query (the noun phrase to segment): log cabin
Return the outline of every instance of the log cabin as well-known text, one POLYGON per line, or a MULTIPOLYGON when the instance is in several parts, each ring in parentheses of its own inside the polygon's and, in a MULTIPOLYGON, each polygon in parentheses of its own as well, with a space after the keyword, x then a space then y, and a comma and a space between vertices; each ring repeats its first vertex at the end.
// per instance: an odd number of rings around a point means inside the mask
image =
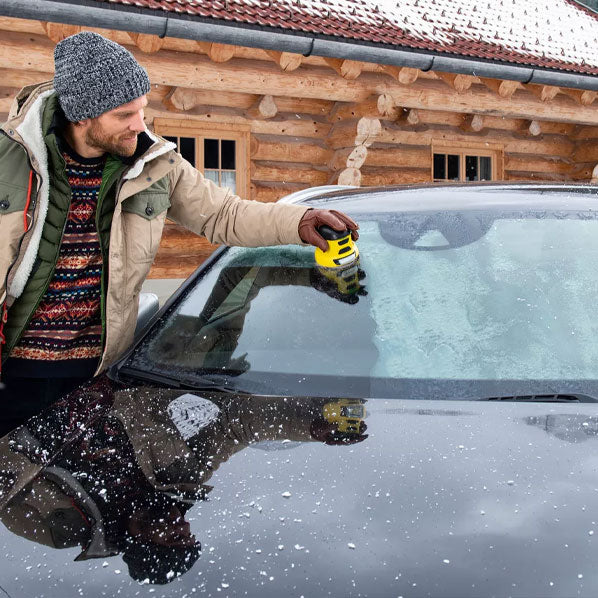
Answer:
MULTIPOLYGON (((81 30, 93 30, 127 47, 148 71, 152 84, 146 116, 147 127, 177 143, 180 152, 208 177, 245 198, 269 203, 302 188, 330 184, 364 186, 421 183, 436 181, 598 181, 598 13, 574 0, 77 0, 2 0, 0 7, 0 122, 6 118, 12 99, 22 86, 52 79, 54 44, 81 30)), ((162 278, 187 276, 215 247, 169 222, 151 276, 162 278)))

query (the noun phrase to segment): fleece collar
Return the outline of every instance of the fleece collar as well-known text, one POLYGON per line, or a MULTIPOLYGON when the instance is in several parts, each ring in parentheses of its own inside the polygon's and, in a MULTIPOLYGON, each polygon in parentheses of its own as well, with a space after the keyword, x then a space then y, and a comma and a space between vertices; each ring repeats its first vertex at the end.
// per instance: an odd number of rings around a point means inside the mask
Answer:
POLYGON ((148 150, 142 156, 138 158, 130 169, 126 173, 123 178, 125 180, 130 180, 135 178, 141 174, 145 165, 152 160, 172 150, 176 150, 176 145, 171 142, 164 141, 159 138, 146 129, 145 133, 153 143, 148 150))
POLYGON ((27 111, 21 123, 16 127, 16 131, 37 163, 41 182, 38 190, 37 197, 38 204, 37 215, 33 230, 23 258, 9 286, 8 293, 16 298, 21 295, 29 278, 37 255, 45 220, 47 215, 49 202, 49 187, 48 156, 42 128, 42 117, 45 100, 55 92, 53 88, 40 94, 27 111))

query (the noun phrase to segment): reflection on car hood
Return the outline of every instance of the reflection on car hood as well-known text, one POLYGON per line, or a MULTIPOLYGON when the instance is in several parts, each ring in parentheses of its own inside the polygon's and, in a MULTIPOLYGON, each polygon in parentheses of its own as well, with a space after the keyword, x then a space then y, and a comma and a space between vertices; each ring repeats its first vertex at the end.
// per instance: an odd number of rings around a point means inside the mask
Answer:
POLYGON ((598 490, 597 461, 592 448, 598 439, 598 414, 592 404, 524 404, 510 403, 245 397, 146 388, 114 392, 111 401, 89 411, 69 400, 0 441, 1 534, 0 586, 9 596, 71 596, 78 589, 90 595, 144 595, 160 583, 159 596, 185 596, 195 592, 224 596, 389 596, 396 595, 439 596, 594 596, 598 594, 596 494, 598 490), (70 433, 66 446, 55 439, 70 433), (79 421, 76 435, 71 422, 79 421))

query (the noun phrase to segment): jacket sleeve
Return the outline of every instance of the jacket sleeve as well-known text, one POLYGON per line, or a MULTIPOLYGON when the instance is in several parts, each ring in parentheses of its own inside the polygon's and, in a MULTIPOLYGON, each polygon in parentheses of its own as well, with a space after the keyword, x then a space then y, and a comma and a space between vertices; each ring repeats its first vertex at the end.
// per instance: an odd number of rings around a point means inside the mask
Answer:
POLYGON ((179 157, 179 163, 170 174, 171 191, 169 217, 181 225, 198 234, 205 236, 210 242, 234 246, 254 247, 289 244, 303 244, 298 232, 299 222, 308 208, 304 206, 288 204, 266 203, 242 199, 207 179, 187 161, 179 157))

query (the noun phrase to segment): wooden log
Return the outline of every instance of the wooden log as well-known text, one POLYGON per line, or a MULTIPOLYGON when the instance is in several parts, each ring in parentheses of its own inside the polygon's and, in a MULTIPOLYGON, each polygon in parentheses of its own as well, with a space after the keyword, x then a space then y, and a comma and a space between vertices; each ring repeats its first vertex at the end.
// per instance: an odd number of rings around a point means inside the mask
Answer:
POLYGON ((359 169, 355 168, 347 168, 338 173, 337 184, 342 185, 361 186, 361 173, 359 169))
POLYGON ((45 81, 49 81, 53 79, 53 72, 29 71, 19 69, 5 68, 0 68, 0 80, 3 86, 20 89, 26 86, 40 83, 45 81))
POLYGON ((580 162, 582 163, 598 161, 598 146, 591 142, 579 142, 572 153, 570 158, 575 162, 580 162))
POLYGON ((582 141, 593 139, 598 141, 598 126, 590 127, 592 126, 578 126, 577 130, 570 134, 572 139, 582 141))
POLYGON ((376 140, 381 130, 381 125, 380 120, 363 117, 357 121, 356 134, 353 145, 360 145, 369 146, 376 140))
POLYGON ((485 78, 481 78, 481 81, 491 90, 495 93, 502 98, 510 99, 513 95, 515 91, 521 87, 520 83, 516 81, 505 80, 501 80, 485 78))
POLYGON ((267 53, 270 58, 279 65, 279 66, 283 71, 288 72, 295 70, 302 64, 303 56, 299 54, 285 52, 281 52, 272 50, 268 50, 267 53))
POLYGON ((220 106, 238 108, 242 110, 250 108, 259 97, 254 94, 246 94, 226 92, 203 91, 189 88, 176 88, 171 88, 171 92, 167 94, 163 101, 165 106, 169 109, 174 110, 191 110, 193 107, 201 105, 208 106, 220 106))
POLYGON ((198 41, 197 44, 200 50, 209 56, 212 61, 216 63, 223 63, 228 61, 235 56, 235 46, 233 45, 218 43, 214 42, 198 41))
POLYGON ((407 124, 414 126, 418 125, 420 121, 419 111, 416 109, 410 109, 405 113, 405 117, 404 118, 407 124))
POLYGON ((265 95, 258 99, 253 106, 248 109, 246 113, 249 118, 254 119, 266 119, 273 118, 278 112, 277 104, 271 95, 265 95))
POLYGON ((309 185, 292 184, 290 183, 282 185, 283 184, 263 184, 251 183, 251 199, 257 201, 264 203, 268 203, 277 201, 281 198, 292 193, 309 187, 309 185))
POLYGON ((325 60, 326 64, 336 71, 339 75, 348 80, 354 80, 362 73, 362 63, 358 61, 348 60, 344 59, 330 58, 326 57, 325 60))
POLYGON ((370 98, 363 102, 357 103, 337 103, 331 111, 328 118, 333 122, 349 119, 366 117, 371 118, 381 118, 393 120, 397 119, 399 115, 399 111, 395 105, 392 97, 387 94, 380 94, 379 96, 370 98))
POLYGON ((585 90, 566 88, 561 88, 562 93, 570 97, 580 104, 584 106, 589 106, 595 101, 598 96, 598 92, 589 90, 585 90))
POLYGON ((571 172, 574 166, 571 163, 556 159, 556 160, 545 159, 534 155, 512 155, 506 154, 504 160, 504 171, 524 172, 525 171, 563 174, 567 174, 571 172))
POLYGON ((506 172, 503 180, 512 182, 517 181, 537 181, 560 182, 568 181, 573 179, 568 175, 563 175, 555 173, 546 173, 538 172, 534 173, 526 172, 506 172))
MULTIPOLYGON (((283 72, 273 63, 233 59, 224 66, 216 64, 202 55, 190 55, 189 59, 179 53, 164 49, 150 57, 132 47, 133 54, 146 68, 154 84, 207 89, 219 91, 268 94, 280 96, 320 98, 330 101, 362 102, 373 93, 389 93, 397 105, 409 108, 432 109, 454 112, 565 122, 594 125, 598 124, 598 112, 591 106, 577 105, 561 94, 551 102, 541 102, 531 94, 517 93, 507 102, 481 85, 474 85, 465 93, 449 94, 444 82, 420 77, 412 85, 401 85, 371 72, 363 72, 357 80, 351 81, 340 78, 331 78, 327 69, 306 67, 297 72, 283 72)), ((9 68, 53 72, 53 43, 45 37, 22 33, 4 32, 2 36, 3 51, 0 55, 0 68, 9 68), (21 50, 27 46, 27 53, 21 50)))
POLYGON ((355 147, 343 148, 335 152, 330 164, 330 169, 335 171, 342 170, 346 168, 352 168, 359 169, 364 163, 368 154, 368 148, 362 144, 355 147))
POLYGON ((382 65, 382 71, 388 74, 392 77, 398 81, 403 85, 409 85, 415 82, 418 78, 421 72, 420 70, 408 67, 399 67, 391 65, 382 65))
POLYGON ((252 160, 286 162, 303 162, 315 165, 325 165, 332 159, 333 153, 330 149, 315 143, 309 143, 304 140, 295 141, 278 137, 258 135, 252 135, 250 153, 252 160))
POLYGON ((140 50, 145 53, 156 53, 164 46, 164 39, 156 35, 128 32, 129 36, 140 50))
POLYGON ((561 90, 558 86, 541 85, 533 84, 525 84, 523 89, 525 89, 533 94, 537 97, 543 102, 548 102, 554 99, 561 90))
POLYGON ((469 89, 476 80, 476 77, 469 75, 449 73, 435 71, 435 74, 443 81, 458 93, 463 93, 469 89))
POLYGON ((378 147, 377 143, 368 148, 365 164, 367 166, 421 168, 425 168, 430 169, 432 162, 432 154, 430 146, 423 148, 410 146, 378 147))
POLYGON ((532 136, 539 136, 542 132, 542 128, 540 122, 535 120, 530 121, 523 121, 522 128, 523 132, 532 136))
POLYGON ((81 26, 50 22, 42 22, 42 25, 49 39, 56 44, 67 37, 81 32, 81 26))
POLYGON ((10 87, 0 87, 0 112, 8 114, 9 112, 15 97, 18 93, 18 89, 10 87))
POLYGON ((305 164, 303 164, 263 162, 259 161, 252 161, 251 170, 251 181, 258 182, 295 183, 301 183, 310 186, 325 185, 329 176, 327 169, 317 170, 305 164))
POLYGON ((484 117, 478 114, 473 115, 464 115, 461 123, 459 128, 465 132, 477 132, 481 131, 484 127, 484 117))
POLYGON ((430 169, 407 169, 377 168, 363 167, 361 170, 361 182, 363 186, 391 185, 417 183, 431 181, 432 175, 430 169))

